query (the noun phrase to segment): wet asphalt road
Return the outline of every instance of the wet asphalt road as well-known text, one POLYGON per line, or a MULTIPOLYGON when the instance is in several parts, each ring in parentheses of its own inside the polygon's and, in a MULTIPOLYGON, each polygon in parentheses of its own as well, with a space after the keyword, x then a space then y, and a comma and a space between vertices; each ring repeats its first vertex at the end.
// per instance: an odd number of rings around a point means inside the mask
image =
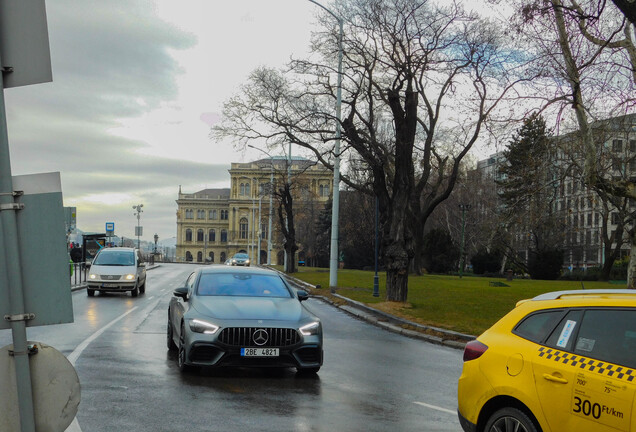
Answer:
MULTIPOLYGON (((97 295, 90 299, 83 290, 73 293, 75 323, 27 329, 29 339, 47 343, 74 360, 82 388, 81 402, 76 422, 68 431, 99 432, 133 430, 137 432, 153 431, 461 431, 456 414, 456 384, 461 371, 461 350, 439 346, 397 335, 353 318, 344 312, 314 298, 303 303, 323 320, 325 357, 323 367, 317 376, 297 376, 294 370, 246 370, 240 369, 204 370, 196 374, 180 374, 173 354, 168 352, 165 341, 167 306, 173 289, 181 283, 194 268, 188 265, 164 265, 148 271, 147 293, 136 298, 119 294, 97 295)), ((4 329, 0 333, 0 347, 11 343, 11 333, 4 329)))

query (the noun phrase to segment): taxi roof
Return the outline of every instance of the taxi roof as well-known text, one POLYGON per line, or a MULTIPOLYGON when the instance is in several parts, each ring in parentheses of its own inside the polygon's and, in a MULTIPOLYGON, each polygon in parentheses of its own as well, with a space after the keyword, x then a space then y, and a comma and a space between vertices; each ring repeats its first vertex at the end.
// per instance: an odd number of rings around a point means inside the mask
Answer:
POLYGON ((578 298, 582 299, 597 298, 617 299, 624 298, 636 299, 636 290, 628 289, 591 289, 589 290, 567 290, 544 293, 533 298, 532 301, 542 301, 562 299, 566 298, 571 299, 578 298))

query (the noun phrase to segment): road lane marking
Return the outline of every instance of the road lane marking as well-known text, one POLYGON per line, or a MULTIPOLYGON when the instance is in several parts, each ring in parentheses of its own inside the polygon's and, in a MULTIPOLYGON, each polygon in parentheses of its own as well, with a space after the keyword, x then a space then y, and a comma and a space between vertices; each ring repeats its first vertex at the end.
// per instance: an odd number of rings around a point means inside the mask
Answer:
MULTIPOLYGON (((88 346, 88 345, 113 325, 134 311, 138 308, 136 305, 135 307, 113 320, 105 326, 100 329, 87 338, 79 344, 75 350, 67 357, 70 363, 74 366, 77 360, 82 353, 88 346)), ((71 424, 66 430, 66 432, 83 432, 78 422, 76 417, 71 424)))
POLYGON ((422 402, 419 402, 415 401, 412 403, 422 406, 435 410, 456 415, 456 411, 443 408, 433 405, 422 402))
POLYGON ((74 366, 77 360, 82 353, 92 341, 93 341, 113 325, 138 308, 138 306, 132 307, 132 309, 121 315, 94 333, 77 346, 75 350, 67 357, 71 364, 74 366))

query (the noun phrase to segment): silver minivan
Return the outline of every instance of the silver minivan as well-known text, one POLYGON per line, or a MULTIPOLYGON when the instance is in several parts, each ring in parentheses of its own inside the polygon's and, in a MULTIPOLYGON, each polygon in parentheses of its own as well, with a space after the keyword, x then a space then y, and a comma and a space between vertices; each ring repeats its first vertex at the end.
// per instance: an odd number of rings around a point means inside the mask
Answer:
POLYGON ((140 254, 139 250, 133 248, 119 247, 101 249, 92 261, 87 279, 87 292, 88 296, 94 296, 95 291, 106 292, 123 292, 130 291, 133 298, 145 292, 146 282, 146 266, 140 254))

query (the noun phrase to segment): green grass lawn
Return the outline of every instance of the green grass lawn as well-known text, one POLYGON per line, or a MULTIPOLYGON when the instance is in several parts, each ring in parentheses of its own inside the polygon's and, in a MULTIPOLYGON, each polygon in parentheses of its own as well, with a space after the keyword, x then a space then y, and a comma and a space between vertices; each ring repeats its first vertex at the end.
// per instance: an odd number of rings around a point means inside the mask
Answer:
MULTIPOLYGON (((484 331, 515 306, 517 301, 533 297, 542 293, 559 290, 580 289, 583 285, 578 281, 543 281, 523 279, 508 281, 501 279, 467 276, 460 278, 456 276, 428 275, 409 277, 408 295, 407 304, 385 302, 385 273, 379 273, 380 297, 373 297, 373 272, 354 270, 338 270, 338 294, 385 311, 417 322, 473 335, 477 335, 484 331), (507 283, 508 287, 489 286, 491 281, 507 283)), ((322 289, 316 290, 316 294, 329 295, 329 270, 301 266, 298 273, 293 276, 314 285, 320 285, 322 289)), ((614 288, 622 288, 625 286, 603 282, 584 282, 585 289, 614 288)))

